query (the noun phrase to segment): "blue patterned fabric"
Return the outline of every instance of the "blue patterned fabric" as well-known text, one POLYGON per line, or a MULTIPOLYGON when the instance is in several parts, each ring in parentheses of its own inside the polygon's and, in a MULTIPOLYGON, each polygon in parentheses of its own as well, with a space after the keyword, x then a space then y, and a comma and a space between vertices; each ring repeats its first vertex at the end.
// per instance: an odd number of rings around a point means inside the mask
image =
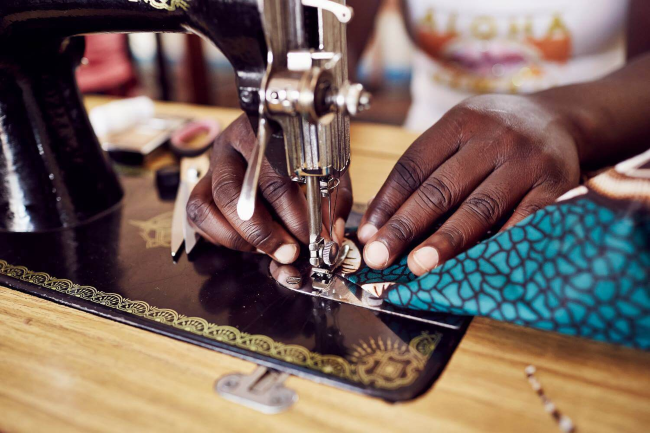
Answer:
POLYGON ((408 269, 405 259, 383 271, 375 271, 366 267, 348 278, 356 283, 395 282, 383 295, 389 303, 410 309, 484 316, 503 321, 646 349, 650 349, 650 215, 644 206, 610 206, 595 193, 590 194, 544 208, 514 227, 474 247, 420 278, 415 277, 408 269))

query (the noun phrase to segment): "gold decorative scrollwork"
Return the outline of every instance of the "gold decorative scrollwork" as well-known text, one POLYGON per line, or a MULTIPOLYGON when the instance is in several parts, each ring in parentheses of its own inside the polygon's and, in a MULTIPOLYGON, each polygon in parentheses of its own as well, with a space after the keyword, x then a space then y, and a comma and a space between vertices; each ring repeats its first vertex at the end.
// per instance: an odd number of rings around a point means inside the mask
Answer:
POLYGON ((384 341, 380 339, 376 340, 372 338, 367 342, 356 345, 351 360, 356 363, 356 371, 361 383, 383 389, 395 389, 410 385, 425 367, 427 361, 431 356, 441 338, 440 334, 423 333, 411 341, 408 346, 402 343, 389 340, 384 341))
POLYGON ((301 346, 293 345, 284 345, 286 346, 275 348, 277 349, 275 354, 277 358, 293 364, 297 364, 304 365, 308 360, 310 355, 309 351, 305 348, 301 346))
POLYGON ((255 352, 285 362, 353 382, 369 385, 379 389, 393 390, 412 384, 423 370, 441 338, 440 334, 423 333, 415 338, 407 345, 400 341, 383 340, 370 338, 368 342, 359 342, 352 354, 347 357, 320 354, 298 345, 290 345, 278 342, 265 335, 254 335, 243 332, 232 326, 223 326, 211 323, 202 318, 185 316, 173 310, 154 307, 143 301, 136 301, 125 298, 118 294, 104 292, 90 286, 81 286, 69 280, 55 278, 45 273, 33 272, 24 267, 11 265, 0 259, 0 274, 41 287, 76 297, 166 325, 225 344, 255 352))
POLYGON ((146 243, 146 249, 161 247, 168 248, 171 246, 171 229, 173 216, 173 212, 170 211, 159 215, 145 221, 135 220, 128 221, 130 224, 140 229, 140 235, 146 243))
POLYGON ((413 351, 420 354, 423 357, 427 359, 432 355, 439 341, 440 337, 437 333, 435 336, 428 333, 424 333, 419 336, 413 339, 409 344, 409 348, 413 351))

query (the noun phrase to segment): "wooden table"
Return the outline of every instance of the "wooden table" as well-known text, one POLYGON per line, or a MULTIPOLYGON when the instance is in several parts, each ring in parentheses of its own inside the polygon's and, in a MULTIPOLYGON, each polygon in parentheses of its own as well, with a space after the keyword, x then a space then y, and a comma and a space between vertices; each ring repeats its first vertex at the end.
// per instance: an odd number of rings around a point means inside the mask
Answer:
MULTIPOLYGON (((413 402, 392 405, 382 401, 293 377, 285 384, 299 393, 299 401, 286 413, 268 416, 224 400, 213 392, 214 380, 231 372, 252 372, 254 364, 85 313, 0 287, 0 431, 302 431, 325 430, 378 432, 383 431, 559 431, 525 378, 524 368, 532 363, 547 394, 563 413, 571 417, 580 432, 613 431, 648 431, 650 424, 650 353, 520 327, 480 318, 475 319, 444 373, 431 390, 413 402)), ((393 164, 415 136, 397 128, 356 124, 352 131, 352 175, 356 201, 364 203, 375 193, 393 164)), ((193 107, 171 104, 158 104, 159 112, 178 112, 230 122, 239 115, 235 110, 193 107)), ((89 99, 89 107, 106 101, 102 99, 89 99)))

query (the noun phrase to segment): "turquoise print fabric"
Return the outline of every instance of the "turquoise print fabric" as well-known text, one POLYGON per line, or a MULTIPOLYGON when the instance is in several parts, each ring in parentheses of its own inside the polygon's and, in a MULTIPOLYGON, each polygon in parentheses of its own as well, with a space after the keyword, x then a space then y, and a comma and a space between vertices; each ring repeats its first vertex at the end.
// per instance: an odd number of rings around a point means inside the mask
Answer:
POLYGON ((375 271, 366 267, 348 278, 356 283, 395 282, 384 294, 386 301, 403 308, 468 315, 477 315, 528 326, 646 349, 650 349, 650 215, 643 205, 622 208, 610 205, 610 201, 590 192, 585 196, 551 206, 539 211, 516 226, 478 245, 420 278, 409 272, 405 259, 383 271, 375 271))

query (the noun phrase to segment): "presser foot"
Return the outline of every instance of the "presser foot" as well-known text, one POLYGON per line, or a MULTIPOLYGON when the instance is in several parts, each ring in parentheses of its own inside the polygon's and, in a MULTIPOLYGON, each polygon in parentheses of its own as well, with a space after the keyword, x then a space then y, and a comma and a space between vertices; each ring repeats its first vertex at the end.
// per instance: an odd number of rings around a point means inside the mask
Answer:
POLYGON ((330 257, 326 260, 322 260, 326 263, 330 262, 332 266, 322 267, 312 267, 312 273, 311 275, 313 288, 317 290, 324 291, 328 290, 332 283, 336 269, 340 267, 346 259, 350 250, 350 246, 345 243, 341 249, 335 242, 331 242, 324 247, 324 255, 330 257), (336 245, 336 251, 335 255, 329 254, 336 245))
POLYGON ((334 265, 330 267, 313 267, 308 260, 301 260, 292 265, 284 265, 274 262, 270 262, 269 273, 272 278, 283 287, 293 291, 339 303, 350 305, 416 321, 432 324, 452 329, 459 329, 465 322, 465 317, 441 313, 435 313, 411 310, 406 310, 395 307, 349 280, 345 276, 355 274, 363 265, 361 250, 351 239, 345 239, 342 245, 340 255, 334 265))
POLYGON ((317 268, 313 270, 311 277, 314 289, 322 291, 327 290, 331 285, 334 274, 330 270, 317 268))

